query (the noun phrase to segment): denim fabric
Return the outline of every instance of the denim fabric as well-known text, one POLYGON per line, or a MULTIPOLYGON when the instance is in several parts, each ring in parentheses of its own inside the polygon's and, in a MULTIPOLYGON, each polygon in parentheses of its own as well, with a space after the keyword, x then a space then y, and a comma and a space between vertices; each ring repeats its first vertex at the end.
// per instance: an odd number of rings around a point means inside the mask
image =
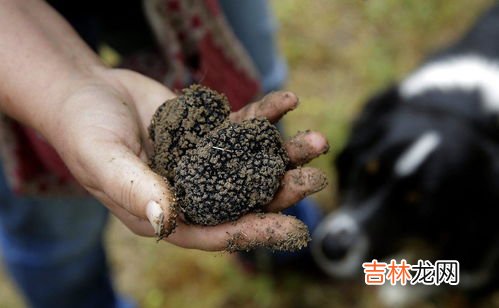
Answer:
POLYGON ((106 259, 102 244, 102 232, 107 219, 107 210, 89 197, 85 198, 43 198, 21 197, 14 195, 7 186, 3 174, 0 178, 0 240, 2 255, 8 271, 32 307, 115 307, 115 297, 107 271, 106 259))
POLYGON ((285 62, 277 48, 275 37, 277 26, 267 0, 219 0, 220 4, 227 20, 236 35, 252 59, 260 74, 263 91, 266 93, 281 88, 286 80, 287 76, 287 67, 285 62))

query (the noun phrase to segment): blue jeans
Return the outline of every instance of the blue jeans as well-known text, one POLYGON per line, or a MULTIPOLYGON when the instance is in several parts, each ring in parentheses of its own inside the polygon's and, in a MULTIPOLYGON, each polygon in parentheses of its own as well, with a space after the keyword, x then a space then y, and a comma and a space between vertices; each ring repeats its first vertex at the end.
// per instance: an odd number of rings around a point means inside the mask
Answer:
MULTIPOLYGON (((124 306, 124 301, 120 300, 113 290, 108 271, 102 237, 108 214, 107 210, 96 201, 90 198, 63 197, 45 198, 31 198, 15 196, 8 188, 4 178, 0 173, 0 239, 1 249, 7 269, 31 306, 36 307, 111 307, 124 306)), ((265 0, 222 0, 221 4, 229 22, 254 61, 261 75, 264 91, 276 90, 283 85, 286 75, 286 66, 276 50, 274 39, 275 24, 265 0)), ((74 24, 81 34, 85 32, 85 21, 74 24)), ((95 37, 86 37, 87 43, 95 42, 95 37)), ((87 28, 87 32, 94 33, 92 29, 87 28)))
POLYGON ((276 46, 275 33, 277 25, 275 21, 268 5, 268 0, 219 0, 227 20, 235 34, 241 42, 248 53, 260 74, 263 91, 266 93, 275 90, 280 89, 283 85, 287 77, 287 67, 276 46))
POLYGON ((33 198, 16 196, 8 189, 4 176, 0 174, 0 241, 4 261, 9 272, 31 306, 38 307, 115 307, 116 300, 107 271, 106 259, 102 243, 102 232, 107 220, 108 213, 104 207, 91 198, 60 197, 48 198, 33 198))

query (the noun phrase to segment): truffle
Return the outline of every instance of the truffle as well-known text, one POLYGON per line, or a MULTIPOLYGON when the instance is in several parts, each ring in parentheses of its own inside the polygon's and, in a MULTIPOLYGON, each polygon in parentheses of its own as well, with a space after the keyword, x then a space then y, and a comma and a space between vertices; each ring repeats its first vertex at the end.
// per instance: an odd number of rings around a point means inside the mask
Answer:
POLYGON ((174 184, 178 205, 187 220, 193 223, 204 225, 213 225, 235 220, 247 213, 261 211, 263 206, 271 201, 279 186, 288 164, 289 159, 283 147, 279 132, 267 119, 251 119, 238 124, 226 121, 218 128, 203 138, 197 147, 181 158, 175 169, 174 184))
POLYGON ((182 91, 181 95, 162 104, 156 111, 152 118, 149 130, 149 135, 153 142, 154 146, 154 151, 150 163, 151 168, 157 173, 163 176, 169 180, 171 185, 174 177, 174 169, 180 159, 190 150, 196 147, 201 138, 221 124, 226 120, 230 113, 230 108, 226 96, 206 87, 198 85, 194 85, 182 91))

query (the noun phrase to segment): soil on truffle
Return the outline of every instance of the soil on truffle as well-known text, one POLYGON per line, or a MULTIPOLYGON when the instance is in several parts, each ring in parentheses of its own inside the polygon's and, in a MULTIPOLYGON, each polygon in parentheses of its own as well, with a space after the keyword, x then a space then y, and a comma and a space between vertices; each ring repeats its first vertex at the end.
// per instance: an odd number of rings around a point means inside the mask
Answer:
POLYGON ((153 116, 149 130, 149 135, 153 142, 154 146, 154 151, 150 164, 151 168, 157 173, 168 179, 172 185, 175 167, 180 159, 190 150, 194 148, 204 136, 219 126, 226 120, 230 113, 230 108, 227 98, 223 95, 206 87, 198 85, 195 85, 183 90, 181 95, 164 103, 158 108, 153 116))
POLYGON ((189 222, 204 225, 213 225, 235 220, 249 212, 261 211, 263 206, 271 201, 279 186, 289 161, 281 140, 278 130, 266 119, 251 119, 238 124, 228 121, 201 140, 197 148, 182 157, 175 169, 174 185, 179 208, 189 222))

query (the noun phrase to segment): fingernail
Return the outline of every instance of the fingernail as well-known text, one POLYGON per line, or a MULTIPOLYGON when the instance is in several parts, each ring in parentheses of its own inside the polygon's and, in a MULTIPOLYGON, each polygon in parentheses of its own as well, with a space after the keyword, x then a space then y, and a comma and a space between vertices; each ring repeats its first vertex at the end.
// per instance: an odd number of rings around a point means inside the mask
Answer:
POLYGON ((318 171, 309 174, 309 179, 308 179, 310 184, 313 188, 311 192, 311 193, 315 193, 322 190, 328 185, 328 181, 326 176, 322 171, 318 171))
POLYGON ((300 102, 298 96, 292 92, 284 92, 284 98, 287 100, 292 102, 293 104, 291 108, 291 110, 293 110, 297 108, 300 102))
POLYGON ((304 134, 308 146, 313 153, 322 154, 329 150, 329 146, 327 140, 320 134, 316 132, 310 131, 306 131, 304 134))
POLYGON ((321 154, 325 154, 329 152, 330 148, 330 146, 328 142, 326 140, 326 143, 321 153, 321 154))
POLYGON ((325 137, 320 134, 316 132, 310 131, 306 131, 305 134, 306 134, 306 138, 308 142, 318 154, 324 154, 328 152, 329 150, 329 145, 325 137))
POLYGON ((147 217, 154 229, 156 236, 160 236, 162 234, 162 230, 164 225, 163 219, 164 221, 164 214, 162 209, 159 204, 155 201, 151 200, 152 201, 149 201, 146 207, 146 215, 147 217))

